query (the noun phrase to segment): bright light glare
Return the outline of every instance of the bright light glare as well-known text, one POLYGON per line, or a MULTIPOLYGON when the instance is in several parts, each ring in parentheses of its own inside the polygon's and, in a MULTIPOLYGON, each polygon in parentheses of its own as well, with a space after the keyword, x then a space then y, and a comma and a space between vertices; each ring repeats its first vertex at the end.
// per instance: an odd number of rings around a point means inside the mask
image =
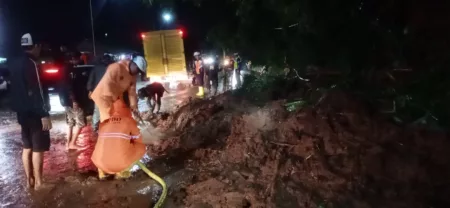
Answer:
POLYGON ((46 73, 55 74, 53 73, 58 73, 59 70, 57 69, 49 69, 45 70, 46 73))
POLYGON ((51 109, 51 113, 60 113, 65 111, 65 109, 61 104, 60 100, 59 95, 55 94, 50 94, 49 97, 51 109))
POLYGON ((168 22, 172 20, 172 15, 168 13, 164 13, 166 14, 163 14, 163 17, 164 21, 168 22))
POLYGON ((207 57, 205 60, 205 64, 210 64, 214 63, 214 59, 211 57, 207 57))
POLYGON ((41 64, 45 64, 46 62, 45 61, 41 61, 41 64))
POLYGON ((3 63, 7 61, 7 58, 0 57, 0 63, 3 63))
POLYGON ((225 59, 223 64, 224 66, 228 66, 230 64, 230 60, 229 59, 225 59))
POLYGON ((7 87, 7 82, 5 81, 3 81, 1 85, 0 83, 0 90, 6 90, 8 86, 7 87))
POLYGON ((126 55, 125 54, 121 54, 123 55, 120 55, 120 60, 122 60, 126 59, 126 55))

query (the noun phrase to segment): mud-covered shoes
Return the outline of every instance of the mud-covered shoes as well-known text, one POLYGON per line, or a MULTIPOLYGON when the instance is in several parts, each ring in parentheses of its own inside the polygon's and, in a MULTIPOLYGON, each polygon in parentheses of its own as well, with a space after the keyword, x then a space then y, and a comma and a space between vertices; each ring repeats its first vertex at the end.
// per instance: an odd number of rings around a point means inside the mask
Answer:
POLYGON ((119 173, 116 173, 115 175, 115 179, 127 179, 131 177, 131 173, 130 170, 126 170, 119 173))
POLYGON ((98 169, 98 174, 99 180, 102 180, 100 181, 105 180, 107 179, 107 176, 102 170, 98 169))

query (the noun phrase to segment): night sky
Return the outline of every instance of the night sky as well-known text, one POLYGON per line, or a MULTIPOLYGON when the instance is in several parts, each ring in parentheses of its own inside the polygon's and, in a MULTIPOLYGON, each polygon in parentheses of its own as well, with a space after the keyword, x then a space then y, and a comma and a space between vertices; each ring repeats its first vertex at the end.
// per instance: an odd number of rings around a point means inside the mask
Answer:
MULTIPOLYGON (((179 2, 172 5, 165 5, 155 4, 151 6, 143 4, 141 0, 92 0, 94 14, 96 41, 112 46, 129 50, 141 50, 140 39, 140 33, 156 29, 177 28, 182 28, 185 34, 185 44, 187 53, 197 50, 206 39, 207 32, 218 20, 223 21, 226 15, 233 12, 226 12, 211 3, 198 7, 189 2, 179 2), (172 11, 176 18, 173 24, 167 25, 162 22, 161 15, 163 11, 172 11), (106 32, 108 36, 104 37, 106 32)), ((21 34, 29 32, 55 46, 63 44, 73 46, 85 39, 91 39, 89 0, 0 0, 0 54, 17 47, 14 42, 19 43, 21 34)))

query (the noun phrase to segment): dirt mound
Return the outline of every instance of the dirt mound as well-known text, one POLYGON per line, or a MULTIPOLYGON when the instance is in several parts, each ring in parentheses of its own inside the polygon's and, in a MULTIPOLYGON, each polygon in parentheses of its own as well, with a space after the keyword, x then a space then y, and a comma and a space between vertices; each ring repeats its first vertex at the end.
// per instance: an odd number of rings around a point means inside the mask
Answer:
POLYGON ((304 108, 292 113, 285 111, 281 101, 273 102, 261 108, 233 100, 232 96, 226 95, 213 100, 199 101, 183 107, 175 114, 160 122, 161 126, 172 126, 179 135, 163 142, 161 146, 153 146, 150 152, 154 157, 169 154, 189 153, 186 157, 185 165, 196 171, 191 181, 171 194, 178 197, 175 203, 184 207, 448 207, 450 203, 450 189, 448 177, 450 173, 450 159, 447 155, 450 144, 446 134, 442 132, 433 132, 422 129, 395 126, 377 115, 367 111, 364 103, 355 100, 346 94, 335 92, 322 97, 316 106, 304 108))
POLYGON ((176 135, 163 141, 157 146, 150 146, 149 155, 153 157, 170 154, 179 154, 207 145, 220 143, 217 138, 224 138, 230 134, 231 114, 230 109, 235 108, 230 105, 233 98, 230 94, 223 94, 214 99, 204 100, 197 99, 181 107, 173 114, 165 118, 157 118, 151 119, 151 122, 160 128, 164 130, 167 135, 176 135))

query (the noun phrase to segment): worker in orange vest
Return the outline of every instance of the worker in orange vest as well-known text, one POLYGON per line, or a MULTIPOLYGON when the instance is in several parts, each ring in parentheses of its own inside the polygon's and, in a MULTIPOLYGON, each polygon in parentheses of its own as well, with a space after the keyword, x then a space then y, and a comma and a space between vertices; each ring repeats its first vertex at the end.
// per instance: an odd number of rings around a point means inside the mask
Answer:
POLYGON ((197 94, 195 95, 200 96, 204 96, 204 76, 203 61, 200 56, 200 54, 199 52, 195 52, 194 55, 195 60, 194 61, 194 71, 196 83, 198 87, 199 90, 197 94))
POLYGON ((138 56, 131 60, 123 60, 109 65, 105 74, 91 94, 92 99, 98 107, 100 116, 99 139, 96 145, 92 158, 93 161, 99 170, 99 175, 100 179, 105 178, 105 173, 110 174, 115 174, 117 178, 129 177, 129 171, 117 172, 122 168, 124 164, 132 164, 145 153, 145 145, 142 144, 142 138, 139 137, 139 130, 136 123, 132 118, 132 112, 138 112, 136 85, 137 78, 139 74, 145 74, 147 63, 143 57, 138 56), (124 92, 128 92, 128 96, 130 108, 125 104, 123 97, 124 92), (118 155, 121 159, 118 162, 118 155))

